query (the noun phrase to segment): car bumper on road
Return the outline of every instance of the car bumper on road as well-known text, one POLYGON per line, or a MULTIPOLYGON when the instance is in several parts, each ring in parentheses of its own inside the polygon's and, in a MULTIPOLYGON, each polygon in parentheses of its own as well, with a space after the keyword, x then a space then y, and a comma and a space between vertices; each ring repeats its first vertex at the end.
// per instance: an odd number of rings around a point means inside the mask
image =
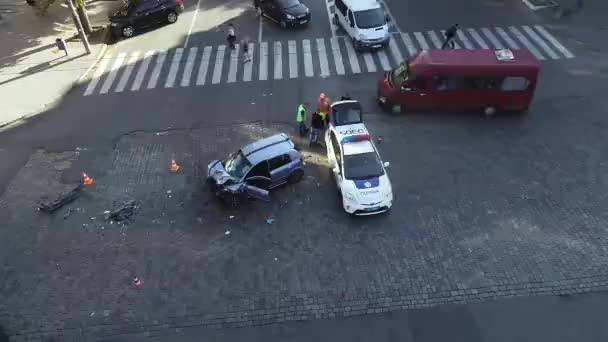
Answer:
POLYGON ((365 40, 357 40, 355 44, 358 49, 377 49, 385 47, 389 44, 390 39, 390 35, 387 35, 386 37, 380 40, 367 41, 365 40))
POLYGON ((286 21, 288 26, 293 27, 304 26, 309 24, 311 16, 309 14, 305 16, 306 17, 292 19, 286 21))
POLYGON ((370 205, 365 205, 352 203, 352 202, 348 203, 344 203, 343 207, 346 212, 357 216, 361 216, 374 215, 383 213, 387 211, 391 208, 392 204, 392 200, 386 200, 381 202, 370 205))

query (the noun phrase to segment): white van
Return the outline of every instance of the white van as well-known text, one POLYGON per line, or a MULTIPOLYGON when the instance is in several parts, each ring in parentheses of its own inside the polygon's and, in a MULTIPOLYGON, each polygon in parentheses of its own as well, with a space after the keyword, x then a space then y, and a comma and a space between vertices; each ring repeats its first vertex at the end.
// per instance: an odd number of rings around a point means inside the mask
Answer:
POLYGON ((390 38, 388 26, 389 17, 384 12, 383 8, 377 0, 335 0, 335 19, 344 29, 350 37, 356 50, 372 49, 384 47, 388 45, 390 38))

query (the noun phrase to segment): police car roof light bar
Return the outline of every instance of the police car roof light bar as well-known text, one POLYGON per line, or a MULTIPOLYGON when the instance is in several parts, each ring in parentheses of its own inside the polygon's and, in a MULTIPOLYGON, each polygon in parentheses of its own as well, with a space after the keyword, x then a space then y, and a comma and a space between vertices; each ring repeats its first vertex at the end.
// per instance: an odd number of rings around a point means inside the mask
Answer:
POLYGON ((371 139, 369 135, 370 134, 357 134, 359 135, 355 135, 347 136, 342 139, 342 143, 346 143, 364 141, 370 141, 371 139))

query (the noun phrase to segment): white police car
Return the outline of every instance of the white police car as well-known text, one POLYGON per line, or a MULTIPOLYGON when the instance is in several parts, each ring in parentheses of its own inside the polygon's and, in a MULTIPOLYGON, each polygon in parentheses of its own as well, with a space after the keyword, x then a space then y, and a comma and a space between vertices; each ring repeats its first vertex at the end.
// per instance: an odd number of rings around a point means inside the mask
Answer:
POLYGON ((338 101, 331 106, 329 125, 325 135, 325 144, 327 148, 327 156, 335 178, 337 186, 341 194, 343 207, 346 212, 357 215, 370 215, 385 212, 391 208, 393 200, 391 183, 385 169, 389 166, 389 162, 383 163, 365 125, 362 123, 361 106, 357 101, 338 101))

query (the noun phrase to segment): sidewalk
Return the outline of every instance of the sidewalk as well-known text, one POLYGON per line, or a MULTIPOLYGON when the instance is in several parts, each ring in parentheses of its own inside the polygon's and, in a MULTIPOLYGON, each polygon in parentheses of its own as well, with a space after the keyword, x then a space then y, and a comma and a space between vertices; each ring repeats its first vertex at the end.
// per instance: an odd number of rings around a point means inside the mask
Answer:
MULTIPOLYGON (((76 32, 69 8, 60 0, 51 5, 45 17, 37 17, 32 7, 28 6, 25 1, 0 0, 0 79, 0 93, 2 97, 0 104, 0 127, 18 120, 41 112, 57 103, 78 81, 105 51, 104 30, 98 30, 89 38, 91 45, 91 54, 87 55, 80 40, 75 38, 76 32), (69 57, 55 47, 55 38, 64 38, 67 42, 69 57)), ((105 26, 110 12, 120 5, 120 1, 93 1, 88 3, 88 11, 92 26, 105 26)))

